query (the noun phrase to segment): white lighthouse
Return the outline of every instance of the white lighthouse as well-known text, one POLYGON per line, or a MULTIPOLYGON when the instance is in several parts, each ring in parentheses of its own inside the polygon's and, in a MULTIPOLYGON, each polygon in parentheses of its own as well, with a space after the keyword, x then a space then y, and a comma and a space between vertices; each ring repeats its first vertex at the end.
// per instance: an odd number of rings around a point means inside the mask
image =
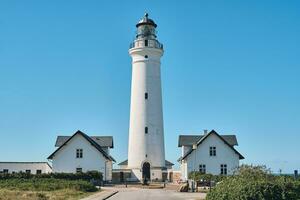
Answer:
POLYGON ((148 18, 147 12, 144 17, 137 23, 137 35, 130 47, 129 53, 132 58, 132 73, 131 96, 130 121, 129 134, 128 160, 128 164, 127 168, 132 170, 133 177, 134 176, 141 181, 144 177, 150 180, 163 180, 163 172, 166 168, 165 158, 164 139, 163 114, 162 105, 162 98, 160 60, 163 54, 163 45, 157 40, 156 31, 157 26, 154 21, 148 18))

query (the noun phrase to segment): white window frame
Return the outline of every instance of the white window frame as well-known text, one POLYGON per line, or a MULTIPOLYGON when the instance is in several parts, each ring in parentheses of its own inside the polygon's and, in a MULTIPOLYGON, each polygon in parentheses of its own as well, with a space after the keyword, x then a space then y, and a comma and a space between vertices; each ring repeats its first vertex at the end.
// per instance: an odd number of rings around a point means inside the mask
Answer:
POLYGON ((83 149, 76 149, 76 158, 83 158, 83 149))
POLYGON ((204 164, 200 164, 199 167, 199 172, 205 174, 206 174, 206 165, 204 164))
POLYGON ((221 164, 220 167, 220 174, 223 175, 227 175, 228 171, 227 168, 227 164, 221 164))
POLYGON ((209 150, 209 154, 212 158, 212 156, 216 156, 216 146, 210 146, 209 150))

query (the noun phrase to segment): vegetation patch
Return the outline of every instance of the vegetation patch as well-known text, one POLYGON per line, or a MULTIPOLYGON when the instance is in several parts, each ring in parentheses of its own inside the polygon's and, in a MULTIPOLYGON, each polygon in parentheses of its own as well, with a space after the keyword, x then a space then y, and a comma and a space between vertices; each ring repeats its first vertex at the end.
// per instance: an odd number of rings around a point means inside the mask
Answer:
POLYGON ((0 174, 0 200, 20 199, 29 200, 42 200, 79 199, 92 193, 98 191, 98 190, 94 183, 100 182, 102 181, 102 177, 101 173, 95 172, 89 172, 87 173, 80 173, 76 174, 62 173, 47 174, 35 175, 23 173, 11 174, 0 174))
POLYGON ((72 180, 52 179, 54 178, 47 179, 43 178, 45 179, 33 178, 35 179, 12 179, 0 180, 0 188, 4 188, 12 190, 36 191, 51 191, 65 189, 69 189, 86 192, 94 192, 98 190, 95 186, 88 182, 83 180, 72 180))
POLYGON ((271 174, 269 170, 264 167, 260 166, 243 166, 237 171, 237 175, 229 176, 223 179, 207 195, 206 200, 271 200, 300 200, 300 181, 288 176, 276 176, 271 174))
POLYGON ((15 200, 19 199, 26 200, 78 200, 85 197, 90 195, 90 193, 87 193, 79 191, 67 189, 62 190, 50 191, 44 191, 40 192, 36 191, 26 191, 16 190, 0 189, 0 200, 15 200))
POLYGON ((88 181, 93 180, 98 180, 102 181, 103 179, 102 173, 101 173, 97 171, 88 171, 90 172, 82 173, 57 173, 41 174, 35 175, 22 172, 13 174, 4 173, 0 173, 0 180, 9 179, 34 179, 32 178, 41 179, 53 178, 55 179, 74 180, 84 180, 88 181))

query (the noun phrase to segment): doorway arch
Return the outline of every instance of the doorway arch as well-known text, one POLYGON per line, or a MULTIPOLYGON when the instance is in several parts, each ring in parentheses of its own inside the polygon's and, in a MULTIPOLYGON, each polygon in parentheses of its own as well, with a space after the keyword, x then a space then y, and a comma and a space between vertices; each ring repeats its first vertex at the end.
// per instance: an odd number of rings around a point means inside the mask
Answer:
POLYGON ((147 178, 145 179, 150 180, 150 163, 149 162, 145 162, 143 163, 142 172, 142 178, 144 179, 147 178))

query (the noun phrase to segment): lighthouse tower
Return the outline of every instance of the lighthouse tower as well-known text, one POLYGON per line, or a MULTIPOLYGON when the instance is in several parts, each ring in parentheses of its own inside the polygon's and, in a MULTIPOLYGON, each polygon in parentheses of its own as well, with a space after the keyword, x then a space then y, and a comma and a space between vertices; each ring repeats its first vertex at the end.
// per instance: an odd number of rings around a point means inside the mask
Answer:
POLYGON ((139 180, 146 178, 149 180, 162 180, 162 174, 165 167, 164 131, 163 121, 162 98, 160 60, 163 54, 163 45, 157 40, 156 31, 157 26, 153 20, 149 18, 147 12, 142 19, 136 24, 137 30, 136 37, 129 49, 129 53, 132 58, 132 73, 131 96, 130 121, 129 134, 128 161, 128 169, 132 170, 133 176, 139 180))

